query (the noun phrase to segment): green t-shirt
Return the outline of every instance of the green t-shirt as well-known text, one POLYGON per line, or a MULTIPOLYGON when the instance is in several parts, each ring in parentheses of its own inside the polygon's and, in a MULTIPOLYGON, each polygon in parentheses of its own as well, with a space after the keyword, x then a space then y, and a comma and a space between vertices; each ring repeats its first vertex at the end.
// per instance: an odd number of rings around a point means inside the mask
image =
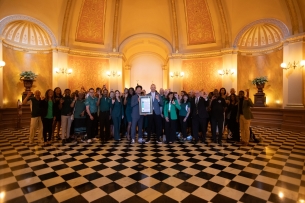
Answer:
POLYGON ((179 116, 184 116, 184 118, 187 114, 188 107, 189 109, 190 107, 190 103, 188 102, 186 103, 182 103, 180 104, 181 108, 179 111, 179 116))
POLYGON ((102 112, 109 111, 110 109, 111 103, 111 99, 107 97, 103 97, 100 99, 99 110, 102 112))
POLYGON ((50 100, 49 99, 48 104, 47 114, 45 118, 52 119, 53 117, 53 102, 54 101, 50 100))
POLYGON ((32 118, 36 117, 40 117, 41 115, 40 102, 41 102, 40 98, 38 101, 35 97, 32 97, 27 100, 31 101, 31 112, 32 110, 31 116, 32 118))
POLYGON ((67 115, 71 113, 72 113, 72 108, 70 106, 72 102, 72 98, 69 96, 64 97, 62 98, 64 101, 62 105, 61 114, 62 115, 67 115))

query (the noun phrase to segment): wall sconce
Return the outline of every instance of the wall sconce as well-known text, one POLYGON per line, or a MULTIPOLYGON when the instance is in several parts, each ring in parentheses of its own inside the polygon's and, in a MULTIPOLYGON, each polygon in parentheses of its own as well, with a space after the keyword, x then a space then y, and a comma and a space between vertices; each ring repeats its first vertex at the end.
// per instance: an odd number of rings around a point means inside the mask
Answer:
POLYGON ((284 62, 282 63, 281 63, 280 67, 285 70, 287 70, 291 68, 296 69, 297 67, 302 68, 305 66, 305 60, 302 60, 299 62, 294 61, 293 63, 289 62, 288 64, 284 62))
POLYGON ((3 68, 6 64, 4 61, 0 61, 0 67, 3 68))
POLYGON ((231 70, 225 69, 227 70, 218 70, 218 74, 222 76, 225 75, 233 75, 234 74, 234 70, 230 69, 231 70))
POLYGON ((55 68, 55 70, 54 68, 55 72, 59 74, 59 73, 63 74, 67 74, 68 75, 72 73, 73 72, 71 68, 70 69, 64 68, 55 68))
POLYGON ((184 72, 170 72, 170 76, 173 77, 184 77, 184 72))
POLYGON ((107 76, 111 77, 110 76, 114 77, 117 76, 117 77, 121 76, 121 72, 119 71, 108 71, 106 72, 107 76))

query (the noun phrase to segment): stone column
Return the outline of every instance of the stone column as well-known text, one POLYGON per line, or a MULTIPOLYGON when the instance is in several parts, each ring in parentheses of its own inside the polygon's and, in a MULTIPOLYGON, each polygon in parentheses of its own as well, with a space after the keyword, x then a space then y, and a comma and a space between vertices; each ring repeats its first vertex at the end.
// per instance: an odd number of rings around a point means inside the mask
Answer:
POLYGON ((123 61, 122 56, 120 53, 116 52, 110 54, 109 63, 109 71, 111 72, 115 71, 115 75, 112 75, 112 73, 109 77, 109 89, 114 91, 117 90, 122 91, 124 87, 123 86, 123 61), (119 73, 120 75, 117 74, 119 73))
POLYGON ((226 89, 228 93, 232 87, 233 88, 237 91, 237 52, 232 52, 234 51, 230 50, 229 53, 225 54, 222 56, 223 62, 223 70, 226 70, 233 71, 233 74, 225 75, 222 76, 222 86, 226 89))
POLYGON ((305 67, 301 68, 299 64, 301 60, 304 60, 304 42, 301 36, 294 36, 289 39, 284 43, 283 50, 283 62, 287 64, 292 64, 295 62, 297 63, 297 67, 292 67, 289 69, 283 69, 283 108, 295 108, 300 109, 304 108, 303 97, 304 92, 303 87, 303 70, 305 67))
POLYGON ((169 60, 169 72, 168 70, 169 78, 169 87, 167 87, 171 89, 171 91, 180 93, 180 92, 183 88, 183 77, 180 77, 180 73, 182 72, 182 55, 180 54, 172 54, 172 55, 169 60), (171 72, 174 75, 172 76, 171 77, 171 72))
MULTIPOLYGON (((3 69, 6 67, 0 67, 0 108, 3 108, 3 78, 4 80, 3 75, 3 69)), ((3 59, 3 49, 2 42, 2 38, 0 38, 0 61, 4 60, 3 59)))

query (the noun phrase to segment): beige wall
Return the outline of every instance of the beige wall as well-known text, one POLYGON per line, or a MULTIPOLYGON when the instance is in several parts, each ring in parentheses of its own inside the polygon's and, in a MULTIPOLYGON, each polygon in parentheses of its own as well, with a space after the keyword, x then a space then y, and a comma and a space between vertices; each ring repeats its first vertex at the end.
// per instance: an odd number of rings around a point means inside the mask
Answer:
POLYGON ((267 105, 271 107, 280 107, 276 102, 278 100, 281 105, 283 101, 283 70, 279 67, 283 60, 283 50, 278 51, 263 55, 253 56, 238 55, 238 60, 237 87, 238 91, 241 90, 250 89, 250 95, 252 100, 254 101, 254 94, 257 93, 257 88, 250 82, 256 77, 267 76, 269 81, 265 86, 264 91, 266 95, 267 101, 267 105))
POLYGON ((52 87, 52 53, 32 53, 17 51, 3 46, 3 59, 6 63, 6 65, 3 69, 4 81, 3 98, 4 104, 4 108, 16 107, 17 100, 20 99, 25 89, 19 75, 23 71, 31 71, 38 75, 37 79, 34 81, 32 91, 39 90, 41 91, 42 95, 44 95, 46 90, 52 87))

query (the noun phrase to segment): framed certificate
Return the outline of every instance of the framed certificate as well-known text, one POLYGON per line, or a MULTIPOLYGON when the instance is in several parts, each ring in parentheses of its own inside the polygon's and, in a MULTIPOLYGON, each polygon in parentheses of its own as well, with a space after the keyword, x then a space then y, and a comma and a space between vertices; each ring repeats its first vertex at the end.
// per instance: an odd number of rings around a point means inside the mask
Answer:
POLYGON ((144 115, 153 114, 152 101, 152 97, 150 96, 140 96, 139 99, 140 97, 139 106, 139 113, 140 115, 144 115))

